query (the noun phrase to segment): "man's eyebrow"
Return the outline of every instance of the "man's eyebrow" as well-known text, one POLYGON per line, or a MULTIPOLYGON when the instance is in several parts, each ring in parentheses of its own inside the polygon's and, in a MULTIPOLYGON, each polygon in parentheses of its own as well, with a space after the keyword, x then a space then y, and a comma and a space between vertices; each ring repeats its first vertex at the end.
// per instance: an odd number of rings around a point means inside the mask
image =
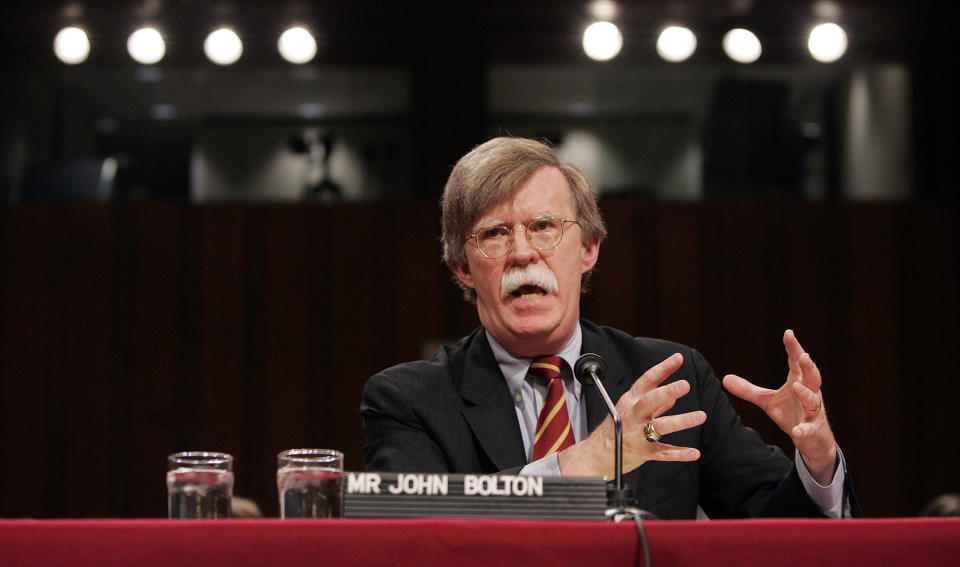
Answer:
POLYGON ((491 219, 487 221, 478 222, 476 225, 476 230, 493 227, 495 226, 506 225, 508 224, 507 221, 498 219, 491 219))
POLYGON ((563 215, 553 212, 546 212, 535 216, 531 217, 531 220, 541 219, 546 218, 553 217, 562 218, 563 215))
MULTIPOLYGON (((540 213, 527 218, 524 223, 534 220, 552 217, 557 217, 559 218, 563 216, 559 213, 549 211, 540 213)), ((500 219, 491 219, 488 221, 476 223, 478 227, 487 227, 512 224, 510 222, 500 219)))
MULTIPOLYGON (((473 232, 484 229, 499 226, 509 226, 513 223, 500 219, 491 219, 487 221, 482 221, 477 223, 473 232)), ((561 218, 564 216, 559 213, 548 211, 546 212, 540 213, 526 219, 523 223, 524 224, 534 220, 553 217, 557 218, 561 218)))

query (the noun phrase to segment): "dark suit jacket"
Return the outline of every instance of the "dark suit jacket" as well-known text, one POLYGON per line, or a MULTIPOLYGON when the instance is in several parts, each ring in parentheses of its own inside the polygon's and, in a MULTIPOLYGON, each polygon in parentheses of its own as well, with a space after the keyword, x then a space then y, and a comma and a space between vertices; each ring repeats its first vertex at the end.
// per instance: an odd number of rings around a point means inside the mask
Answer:
MULTIPOLYGON (((697 351, 675 343, 647 338, 635 338, 614 329, 581 321, 583 335, 582 352, 597 352, 608 364, 604 384, 615 401, 648 369, 677 351, 684 355, 684 364, 666 383, 682 378, 690 381, 691 389, 667 414, 704 410, 708 418, 702 426, 665 436, 665 443, 699 448, 702 458, 692 463, 649 462, 623 477, 626 486, 632 487, 639 507, 664 518, 694 518, 698 503, 711 518, 774 516, 822 516, 818 506, 807 497, 792 461, 777 448, 765 445, 756 432, 742 425, 711 368, 697 351)), ((372 471, 475 473, 517 472, 527 462, 512 397, 481 327, 452 347, 444 347, 430 360, 396 365, 370 378, 364 389, 361 410, 366 438, 366 469, 372 471)), ((584 388, 588 427, 591 431, 608 416, 602 400, 594 388, 584 388)))

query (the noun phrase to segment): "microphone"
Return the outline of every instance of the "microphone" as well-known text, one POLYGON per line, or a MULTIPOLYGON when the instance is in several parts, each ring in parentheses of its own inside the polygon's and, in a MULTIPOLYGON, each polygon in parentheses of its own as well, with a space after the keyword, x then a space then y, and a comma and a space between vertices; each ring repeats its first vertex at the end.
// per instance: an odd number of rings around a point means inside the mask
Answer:
POLYGON ((594 375, 598 381, 604 376, 606 369, 605 363, 601 357, 593 353, 587 353, 580 356, 576 362, 574 369, 575 376, 583 385, 595 385, 594 375))
POLYGON ((606 371, 606 364, 599 355, 592 353, 585 353, 579 357, 574 366, 574 375, 581 384, 595 387, 603 400, 613 420, 615 432, 615 508, 607 511, 607 515, 618 521, 627 517, 632 517, 636 520, 643 518, 656 518, 653 514, 627 505, 628 499, 623 486, 622 471, 622 422, 619 413, 601 381, 606 371))

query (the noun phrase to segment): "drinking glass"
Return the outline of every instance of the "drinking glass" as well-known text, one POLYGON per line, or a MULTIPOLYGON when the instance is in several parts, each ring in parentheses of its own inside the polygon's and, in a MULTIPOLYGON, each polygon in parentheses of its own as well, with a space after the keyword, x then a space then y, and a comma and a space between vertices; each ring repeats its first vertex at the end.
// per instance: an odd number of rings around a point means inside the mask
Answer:
POLYGON ((180 519, 187 518, 199 519, 230 518, 232 493, 234 481, 233 468, 233 457, 228 453, 199 451, 177 452, 168 457, 168 471, 166 477, 168 492, 168 517, 180 519))
POLYGON ((277 483, 281 518, 338 518, 343 516, 343 452, 329 449, 289 449, 278 454, 277 483))

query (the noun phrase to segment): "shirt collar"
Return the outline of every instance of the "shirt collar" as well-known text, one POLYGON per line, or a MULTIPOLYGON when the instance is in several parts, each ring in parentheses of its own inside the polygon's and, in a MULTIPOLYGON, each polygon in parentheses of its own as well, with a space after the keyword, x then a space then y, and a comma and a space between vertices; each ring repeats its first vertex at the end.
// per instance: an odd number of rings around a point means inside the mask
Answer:
MULTIPOLYGON (((534 357, 518 357, 508 351, 485 329, 486 336, 493 352, 495 359, 505 378, 512 396, 516 397, 521 391, 522 385, 534 357)), ((571 337, 563 348, 555 355, 560 357, 568 364, 572 374, 572 370, 581 351, 582 343, 582 331, 579 321, 571 337)))

